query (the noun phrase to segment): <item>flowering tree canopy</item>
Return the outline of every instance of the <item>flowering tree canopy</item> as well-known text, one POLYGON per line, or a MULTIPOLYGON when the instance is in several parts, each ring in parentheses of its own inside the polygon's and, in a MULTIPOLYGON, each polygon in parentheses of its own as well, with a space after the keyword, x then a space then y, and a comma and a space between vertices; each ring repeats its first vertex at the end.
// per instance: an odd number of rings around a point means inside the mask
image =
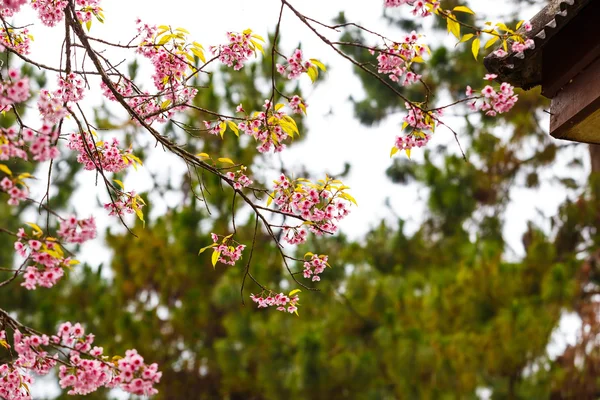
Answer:
MULTIPOLYGON (((15 209, 36 208, 41 220, 13 229, 1 227, 0 231, 14 243, 14 250, 20 261, 15 267, 1 268, 0 289, 14 282, 26 290, 46 290, 56 285, 69 269, 77 268, 77 246, 96 238, 96 218, 114 218, 129 230, 127 214, 135 215, 144 225, 148 199, 122 183, 127 171, 144 167, 144 148, 123 142, 106 132, 128 123, 148 138, 146 142, 178 157, 188 170, 189 196, 209 208, 208 197, 218 196, 235 210, 237 201, 250 211, 253 228, 249 239, 240 236, 234 212, 221 231, 210 234, 211 243, 197 252, 210 252, 212 266, 241 264, 242 290, 249 279, 255 288, 250 297, 258 308, 272 307, 286 314, 298 314, 301 293, 317 290, 314 285, 326 277, 326 269, 337 260, 332 255, 307 252, 302 256, 291 256, 289 250, 314 238, 336 234, 339 224, 358 204, 343 181, 327 174, 315 181, 283 173, 268 186, 257 184, 250 168, 230 155, 196 151, 197 147, 178 144, 178 134, 205 141, 248 140, 262 154, 280 153, 285 161, 286 146, 302 135, 301 117, 310 109, 301 92, 287 83, 303 78, 315 83, 327 70, 325 62, 310 57, 310 48, 287 51, 278 47, 283 13, 293 15, 338 56, 377 81, 406 105, 400 134, 390 140, 390 158, 402 150, 409 158, 414 148, 426 146, 438 130, 451 133, 460 149, 460 134, 443 120, 446 110, 462 107, 490 118, 510 111, 519 99, 512 86, 489 74, 463 88, 464 95, 445 104, 434 102, 425 79, 431 52, 425 36, 414 31, 393 39, 350 21, 330 26, 298 11, 290 1, 282 0, 271 43, 249 29, 224 33, 222 41, 205 47, 184 28, 163 25, 155 26, 137 19, 137 35, 114 44, 93 35, 96 23, 110 24, 110 15, 104 16, 100 0, 0 0, 0 48, 5 54, 0 84, 0 108, 3 124, 0 128, 0 199, 15 209), (227 113, 200 98, 214 68, 221 67, 241 73, 262 57, 269 58, 269 97, 241 103, 227 113), (50 192, 58 162, 71 156, 108 195, 103 216, 73 216, 52 205, 50 192), (295 287, 287 293, 258 280, 252 260, 262 232, 268 236, 295 287), (58 65, 44 65, 29 51, 36 23, 66 31, 58 65), (127 120, 101 124, 78 103, 92 96, 100 97, 127 114, 127 120), (137 76, 126 66, 106 56, 105 49, 118 49, 151 64, 151 76, 137 76), (334 39, 338 32, 355 28, 373 44, 334 39), (13 22, 27 6, 36 11, 38 19, 21 26, 13 22), (45 87, 23 72, 34 66, 51 77, 45 87), (46 180, 45 196, 32 198, 28 187, 34 180, 46 180), (193 126, 180 120, 186 112, 200 112, 206 119, 193 126), (367 50, 371 57, 367 63, 355 59, 347 49, 367 50), (209 191, 209 180, 218 181, 223 193, 209 191), (408 96, 404 87, 420 92, 419 101, 408 96), (152 89, 143 89, 145 81, 152 81, 152 89), (30 111, 24 107, 27 103, 35 104, 30 111)), ((102 387, 122 389, 132 394, 153 395, 162 375, 157 364, 148 362, 133 348, 121 356, 107 356, 80 323, 64 322, 49 336, 19 322, 9 310, 0 309, 0 344, 10 353, 10 359, 0 364, 0 398, 29 400, 32 374, 45 375, 58 365, 59 384, 71 394, 88 394, 102 387)), ((498 56, 524 51, 533 43, 523 35, 532 27, 522 20, 513 29, 502 23, 473 26, 462 18, 474 12, 463 4, 445 10, 437 0, 386 0, 383 5, 424 18, 439 18, 459 45, 468 43, 475 63, 480 57, 480 50, 495 47, 498 56)))

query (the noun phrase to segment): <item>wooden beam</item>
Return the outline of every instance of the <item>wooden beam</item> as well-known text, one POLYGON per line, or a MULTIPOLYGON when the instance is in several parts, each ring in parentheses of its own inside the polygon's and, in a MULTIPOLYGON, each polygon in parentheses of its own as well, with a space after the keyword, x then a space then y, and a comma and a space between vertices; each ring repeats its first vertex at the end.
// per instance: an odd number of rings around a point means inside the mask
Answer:
POLYGON ((596 0, 591 2, 586 6, 557 34, 547 43, 543 50, 542 63, 542 95, 552 99, 559 91, 592 62, 600 56, 600 1, 596 0))
POLYGON ((551 103, 550 134, 556 138, 588 143, 600 144, 600 58, 597 59, 575 77, 553 98, 551 103))

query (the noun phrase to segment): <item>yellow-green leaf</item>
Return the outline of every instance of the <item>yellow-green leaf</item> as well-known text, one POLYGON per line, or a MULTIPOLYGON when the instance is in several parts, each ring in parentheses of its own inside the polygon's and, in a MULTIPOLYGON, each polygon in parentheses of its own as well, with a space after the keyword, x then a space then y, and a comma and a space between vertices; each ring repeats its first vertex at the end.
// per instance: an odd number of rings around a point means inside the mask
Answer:
POLYGON ((405 152, 408 158, 410 159, 411 150, 409 149, 405 149, 405 152))
POLYGON ((394 156, 393 155, 397 153, 399 149, 398 148, 394 146, 395 147, 392 147, 390 154, 390 158, 394 156))
POLYGON ((448 32, 452 33, 456 38, 460 40, 460 24, 452 18, 455 16, 451 15, 447 17, 447 28, 448 32))
POLYGON ((235 164, 230 158, 218 158, 218 161, 221 162, 225 163, 232 164, 232 165, 235 164))
POLYGON ((310 62, 317 66, 317 67, 323 71, 326 71, 326 69, 325 65, 318 60, 316 59, 310 59, 310 62))
POLYGON ((202 253, 206 250, 213 247, 217 246, 217 243, 214 243, 210 245, 202 248, 200 249, 198 255, 202 253))
POLYGON ((122 189, 124 189, 124 185, 120 180, 114 179, 112 180, 119 185, 122 189))
POLYGON ((214 268, 220 257, 221 253, 220 251, 214 251, 211 258, 212 264, 214 268))
POLYGON ((203 52, 198 48, 195 48, 195 47, 191 49, 191 52, 195 55, 204 63, 206 63, 206 59, 203 52))
POLYGON ((523 20, 522 20, 518 22, 516 26, 517 31, 521 26, 522 26, 525 21, 523 20))
POLYGON ((206 158, 210 158, 209 154, 202 152, 195 155, 198 157, 206 158))
POLYGON ((459 42, 460 43, 466 42, 467 41, 473 38, 474 36, 475 35, 470 33, 465 35, 464 35, 459 42))
POLYGON ((267 208, 271 204, 275 196, 275 192, 272 192, 269 196, 267 202, 267 208))
POLYGON ((20 180, 28 178, 32 178, 34 176, 32 175, 31 174, 26 172, 27 173, 22 173, 18 175, 17 179, 20 180))
POLYGON ((497 36, 493 36, 492 38, 488 40, 484 46, 485 49, 489 48, 491 46, 497 41, 499 40, 499 37, 497 36))
POLYGON ((480 47, 480 40, 481 39, 477 38, 472 42, 472 52, 475 59, 477 60, 478 55, 480 47))
POLYGON ((233 131, 235 135, 239 137, 239 131, 237 126, 233 121, 229 120, 227 122, 228 127, 233 131))
POLYGON ((306 72, 307 74, 310 78, 313 83, 315 82, 318 76, 318 71, 316 67, 312 66, 308 68, 308 69, 306 72))
POLYGON ((36 233, 38 234, 42 234, 43 232, 41 228, 36 224, 34 223, 28 223, 30 222, 26 223, 26 224, 33 228, 36 233))
POLYGON ((301 290, 299 289, 295 289, 293 290, 290 292, 289 292, 288 296, 291 297, 295 295, 297 293, 301 292, 301 290))
POLYGON ((219 125, 220 132, 220 136, 223 138, 225 132, 227 128, 227 125, 225 121, 221 121, 219 125))
POLYGON ((9 175, 12 175, 12 171, 5 165, 4 164, 0 164, 0 171, 1 171, 9 175))
POLYGON ((467 13, 474 15, 475 13, 469 8, 465 6, 457 6, 453 8, 453 11, 467 13))

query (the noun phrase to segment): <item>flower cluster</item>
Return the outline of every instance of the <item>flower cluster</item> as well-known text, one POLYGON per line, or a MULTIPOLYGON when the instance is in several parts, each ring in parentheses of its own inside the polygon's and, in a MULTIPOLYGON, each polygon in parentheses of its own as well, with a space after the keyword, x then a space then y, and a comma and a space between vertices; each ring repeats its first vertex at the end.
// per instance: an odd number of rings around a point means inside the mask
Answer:
POLYGON ((129 393, 148 396, 159 392, 153 386, 160 381, 162 373, 158 371, 158 367, 156 363, 146 365, 142 356, 134 349, 125 351, 125 357, 118 360, 118 367, 119 375, 113 379, 112 385, 119 383, 121 389, 129 393))
POLYGON ((64 105, 60 93, 56 91, 52 92, 46 89, 41 89, 39 95, 37 106, 43 121, 52 125, 56 124, 67 115, 68 109, 64 105))
POLYGON ((210 51, 214 54, 218 54, 218 58, 221 62, 229 67, 233 67, 236 71, 241 69, 250 56, 255 55, 258 50, 262 51, 262 45, 258 41, 264 42, 264 39, 258 35, 252 33, 252 32, 249 28, 241 33, 227 32, 229 43, 225 45, 211 46, 210 51))
POLYGON ((0 0, 0 9, 5 9, 9 10, 13 12, 17 12, 19 11, 21 6, 25 4, 28 0, 0 0))
POLYGON ((320 281, 320 274, 324 271, 327 266, 329 266, 328 261, 328 255, 320 255, 308 253, 304 256, 311 256, 310 260, 305 261, 304 264, 303 277, 307 279, 311 279, 313 282, 320 281))
POLYGON ((349 214, 349 202, 355 203, 354 198, 344 191, 349 188, 339 181, 327 177, 325 181, 321 180, 315 185, 303 179, 290 180, 283 174, 274 183, 274 191, 270 194, 269 205, 272 200, 279 207, 282 212, 297 216, 305 221, 302 225, 294 227, 286 227, 285 234, 285 240, 292 244, 304 243, 307 238, 307 232, 303 225, 308 225, 308 229, 316 235, 337 232, 337 222, 349 214))
POLYGON ((94 143, 91 135, 87 134, 71 133, 69 136, 69 141, 67 147, 78 152, 77 161, 84 165, 84 169, 89 170, 100 168, 106 171, 117 173, 136 163, 142 164, 138 157, 132 154, 132 149, 122 150, 118 147, 119 143, 118 139, 114 138, 109 142, 105 142, 101 141, 94 143))
POLYGON ((114 215, 122 216, 125 214, 131 214, 135 213, 139 215, 141 213, 141 209, 145 204, 142 198, 134 191, 128 192, 121 192, 117 198, 112 202, 104 204, 104 208, 109 211, 109 216, 116 216, 114 215))
POLYGON ((39 375, 45 375, 49 373, 50 369, 56 365, 56 358, 50 357, 43 347, 50 345, 50 338, 46 335, 37 335, 23 336, 19 330, 15 330, 13 338, 14 345, 14 349, 18 356, 17 360, 14 362, 14 366, 26 369, 29 369, 39 375))
POLYGON ((22 174, 16 177, 15 178, 11 173, 10 177, 4 177, 0 182, 0 190, 1 190, 9 194, 10 198, 7 203, 12 206, 17 206, 20 202, 25 200, 28 198, 29 192, 28 188, 23 181, 24 178, 30 177, 29 174, 22 174))
POLYGON ((60 228, 57 233, 66 243, 76 243, 81 244, 96 237, 96 226, 94 217, 82 220, 78 220, 73 214, 67 218, 60 221, 60 228))
MULTIPOLYGON (((474 111, 482 111, 489 116, 495 116, 509 111, 516 103, 518 99, 518 95, 514 94, 514 87, 506 82, 502 82, 499 87, 495 88, 490 85, 485 86, 481 91, 482 96, 469 103, 469 108, 474 111)), ((483 78, 486 80, 491 81, 498 77, 494 74, 488 74, 483 78)), ((470 86, 467 86, 466 95, 469 97, 473 96, 474 92, 470 86)))
POLYGON ((69 103, 77 102, 83 99, 84 95, 84 87, 85 83, 83 79, 79 74, 71 73, 63 77, 58 76, 58 88, 52 92, 46 89, 40 90, 40 94, 37 105, 41 116, 44 122, 51 125, 56 124, 67 115, 68 111, 69 103))
POLYGON ((29 371, 7 364, 0 364, 0 398, 8 400, 30 400, 32 399, 28 389, 29 385, 33 384, 34 380, 29 371))
POLYGON ((84 86, 85 82, 80 75, 74 73, 70 73, 64 77, 58 77, 58 83, 59 89, 56 90, 55 94, 62 99, 63 102, 77 102, 83 99, 84 95, 84 86))
MULTIPOLYGON (((20 285, 29 290, 34 290, 38 286, 49 288, 55 285, 64 274, 63 268, 69 268, 73 265, 79 262, 65 256, 64 252, 56 239, 48 236, 43 237, 43 232, 36 224, 29 224, 33 229, 32 234, 28 235, 23 228, 20 228, 17 233, 18 240, 14 243, 14 249, 19 256, 24 257, 33 264, 28 266, 25 270, 24 277, 24 282, 20 285)), ((77 225, 85 226, 85 230, 78 233, 71 230, 61 228, 58 233, 61 239, 75 243, 82 243, 95 237, 96 235, 95 224, 92 217, 88 220, 78 221, 75 219, 77 225), (66 236, 62 236, 63 232, 66 236)))
POLYGON ((20 158, 27 161, 27 152, 21 148, 26 144, 22 137, 20 138, 16 129, 14 128, 0 128, 0 160, 7 160, 14 157, 20 158))
MULTIPOLYGON (((20 29, 14 28, 8 28, 4 27, 0 27, 0 51, 4 51, 5 48, 9 48, 20 54, 29 54, 31 42, 33 38, 29 33, 29 29, 25 28, 20 29)), ((6 16, 6 11, 11 9, 3 9, 0 15, 6 16)))
MULTIPOLYGON (((60 325, 56 335, 51 336, 34 334, 26 335, 18 330, 14 330, 13 343, 14 351, 18 357, 14 362, 0 365, 0 397, 9 400, 31 400, 28 388, 34 381, 29 372, 34 372, 39 375, 46 375, 59 362, 59 352, 50 355, 46 349, 50 346, 70 349, 68 355, 61 351, 65 358, 60 360, 59 375, 59 385, 63 388, 70 388, 68 395, 84 395, 95 391, 101 387, 113 388, 118 387, 129 393, 139 395, 152 395, 158 392, 153 386, 159 382, 162 375, 156 364, 147 365, 135 349, 126 351, 125 357, 113 357, 114 362, 107 361, 108 357, 104 356, 102 347, 92 346, 96 337, 92 334, 85 334, 84 328, 78 323, 73 324, 67 322, 60 325)), ((11 347, 6 341, 5 331, 0 331, 0 344, 7 348, 11 347)))
POLYGON ((285 149, 285 144, 282 142, 289 137, 299 133, 296 123, 293 119, 280 110, 285 105, 277 104, 274 108, 269 100, 265 100, 263 107, 264 111, 255 113, 244 121, 238 124, 238 128, 248 135, 252 136, 261 143, 257 147, 258 151, 262 153, 269 152, 272 148, 276 152, 280 152, 285 149))
MULTIPOLYGON (((193 68, 193 58, 188 52, 188 48, 192 49, 192 54, 197 54, 203 57, 202 46, 195 42, 188 45, 185 33, 180 27, 173 32, 170 27, 166 26, 157 27, 152 25, 143 24, 138 20, 138 33, 142 39, 137 48, 137 52, 147 58, 152 63, 154 70, 152 77, 155 87, 160 91, 160 95, 153 96, 148 93, 130 98, 126 102, 142 116, 148 116, 145 122, 150 123, 156 120, 164 122, 173 115, 175 111, 183 110, 183 105, 196 96, 197 88, 186 86, 186 68, 193 68), (176 104, 168 110, 163 109, 176 104)), ((125 96, 131 94, 130 82, 123 82, 123 93, 117 86, 117 91, 125 96)), ((112 92, 108 98, 114 100, 112 92)))
POLYGON ((235 172, 231 171, 226 173, 226 177, 232 181, 235 189, 238 190, 242 189, 243 187, 247 187, 254 182, 245 174, 246 168, 245 166, 241 166, 240 170, 235 172))
POLYGON ((419 108, 420 104, 412 104, 408 102, 404 104, 408 111, 407 116, 403 118, 404 123, 404 127, 409 126, 414 130, 421 131, 434 131, 438 121, 442 114, 442 109, 427 111, 419 108))
POLYGON ((413 15, 419 15, 425 17, 431 15, 433 11, 440 7, 440 0, 384 0, 384 7, 398 7, 407 4, 414 7, 412 11, 413 15))
POLYGON ((299 114, 304 113, 306 114, 306 107, 308 106, 300 96, 296 95, 294 95, 290 100, 288 104, 291 109, 293 113, 299 114))
POLYGON ((220 236, 214 233, 211 233, 211 237, 214 243, 200 250, 199 254, 209 248, 213 249, 212 261, 213 267, 219 262, 230 265, 234 265, 242 256, 242 251, 247 247, 232 240, 233 234, 228 235, 222 238, 221 243, 219 243, 220 236))
POLYGON ((423 61, 421 57, 428 49, 426 45, 418 44, 419 35, 414 30, 410 34, 405 37, 402 43, 396 43, 392 46, 386 46, 386 49, 377 56, 379 73, 387 74, 392 81, 399 82, 402 77, 404 77, 402 84, 406 86, 418 81, 422 77, 410 70, 411 65, 415 62, 423 61))
POLYGON ((23 140, 29 144, 29 150, 32 155, 34 160, 39 161, 45 161, 57 158, 59 154, 59 150, 57 146, 57 142, 59 134, 59 130, 48 124, 45 124, 37 131, 37 136, 34 131, 30 129, 24 129, 22 133, 23 140))
POLYGON ((22 77, 17 69, 10 69, 8 72, 8 80, 4 81, 0 81, 0 112, 8 111, 14 104, 26 101, 30 96, 30 90, 29 81, 27 77, 22 77))
POLYGON ((257 296, 252 293, 250 297, 253 302, 257 303, 258 308, 266 308, 271 306, 275 306, 278 311, 293 313, 297 313, 299 297, 296 293, 300 291, 297 289, 290 292, 287 296, 282 293, 275 294, 274 296, 271 291, 266 297, 262 297, 265 295, 257 296))
POLYGON ((309 60, 303 60, 303 54, 301 49, 296 49, 293 53, 293 55, 287 59, 287 63, 285 65, 277 64, 276 66, 277 70, 280 74, 285 76, 287 73, 287 79, 293 79, 299 77, 303 73, 307 72, 310 68, 316 66, 309 60))
POLYGON ((533 39, 528 39, 523 42, 518 41, 514 41, 511 46, 511 50, 516 53, 522 53, 526 50, 535 46, 533 39))
POLYGON ((31 4, 34 10, 38 11, 38 16, 44 25, 51 27, 55 26, 58 23, 65 17, 64 10, 68 4, 68 0, 32 0, 31 4))
POLYGON ((396 140, 394 145, 397 150, 410 150, 415 147, 419 148, 424 146, 430 141, 431 135, 420 132, 413 132, 412 134, 405 136, 400 136, 396 137, 396 140))
POLYGON ((79 21, 83 23, 90 22, 93 16, 102 17, 101 9, 99 5, 100 0, 76 0, 75 4, 79 7, 76 11, 76 17, 79 21))
MULTIPOLYGON (((131 82, 127 79, 120 79, 117 83, 113 82, 112 85, 121 96, 126 97, 130 97, 133 93, 133 88, 131 82)), ((116 101, 117 100, 115 96, 108 86, 103 82, 101 82, 101 87, 103 95, 108 99, 112 101, 116 101)))

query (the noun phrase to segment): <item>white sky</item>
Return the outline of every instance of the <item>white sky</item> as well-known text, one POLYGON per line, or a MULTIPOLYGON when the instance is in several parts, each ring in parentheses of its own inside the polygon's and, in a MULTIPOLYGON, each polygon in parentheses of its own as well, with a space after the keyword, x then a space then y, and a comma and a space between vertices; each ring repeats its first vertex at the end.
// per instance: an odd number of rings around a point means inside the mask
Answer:
MULTIPOLYGON (((305 165, 316 174, 341 171, 345 161, 352 162, 352 174, 345 180, 359 204, 341 225, 341 230, 353 238, 359 238, 383 218, 394 220, 384 203, 388 197, 396 214, 408 220, 408 229, 416 228, 425 208, 415 187, 406 187, 391 184, 384 173, 391 164, 389 151, 399 130, 402 115, 393 115, 374 128, 362 127, 355 118, 348 97, 362 98, 361 85, 348 64, 312 35, 290 12, 286 10, 282 25, 282 52, 289 53, 300 40, 306 55, 320 60, 329 66, 327 80, 316 88, 312 88, 307 77, 302 77, 306 99, 309 104, 307 123, 310 129, 307 140, 288 149, 282 156, 289 167, 305 165)), ((126 41, 135 34, 134 19, 139 16, 145 22, 187 28, 191 33, 191 37, 206 47, 224 42, 226 31, 239 31, 250 28, 266 38, 268 31, 273 31, 279 10, 278 1, 256 0, 199 1, 173 0, 168 1, 144 0, 103 0, 106 24, 94 23, 91 35, 113 41, 126 41)), ((517 255, 522 254, 521 236, 530 218, 548 228, 544 219, 536 216, 536 209, 540 209, 546 216, 555 215, 557 207, 565 198, 564 188, 546 182, 537 191, 515 190, 511 195, 512 202, 508 209, 505 236, 517 255)), ((403 33, 390 29, 380 18, 382 14, 382 1, 343 1, 303 0, 292 2, 299 10, 316 19, 328 23, 343 9, 348 20, 360 23, 391 37, 398 37, 403 33)), ((30 29, 35 37, 31 57, 48 64, 57 65, 63 31, 62 24, 52 30, 38 24, 30 29)), ((108 222, 96 207, 96 196, 106 200, 103 187, 93 189, 94 173, 80 173, 81 187, 73 203, 82 218, 93 212, 97 215, 101 232, 108 222)), ((85 246, 78 258, 93 264, 110 261, 110 255, 99 240, 85 246)), ((147 175, 143 170, 131 174, 125 181, 126 187, 141 191, 149 186, 142 184, 147 175)), ((439 130, 432 140, 431 145, 446 143, 455 148, 451 134, 447 131, 439 130)), ((489 3, 499 4, 496 0, 478 1, 471 2, 478 13, 489 12, 489 3)), ((559 348, 574 337, 571 332, 563 338, 561 333, 555 339, 559 348)), ((18 22, 33 21, 33 12, 28 9, 19 17, 18 22)), ((172 157, 166 157, 173 162, 172 171, 184 171, 182 163, 172 157)), ((422 158, 421 151, 415 150, 412 158, 418 163, 422 158)), ((587 155, 583 146, 574 147, 575 154, 587 155)), ((525 9, 521 18, 530 18, 533 9, 525 9)), ((156 169, 150 159, 145 161, 145 168, 156 169)), ((561 332, 576 325, 572 322, 561 327, 561 332)), ((89 95, 90 100, 97 104, 98 96, 89 95)), ((453 127, 460 133, 460 124, 452 123, 453 127)), ((55 82, 51 77, 49 83, 50 89, 55 82)), ((501 7, 495 12, 503 12, 501 7)))

